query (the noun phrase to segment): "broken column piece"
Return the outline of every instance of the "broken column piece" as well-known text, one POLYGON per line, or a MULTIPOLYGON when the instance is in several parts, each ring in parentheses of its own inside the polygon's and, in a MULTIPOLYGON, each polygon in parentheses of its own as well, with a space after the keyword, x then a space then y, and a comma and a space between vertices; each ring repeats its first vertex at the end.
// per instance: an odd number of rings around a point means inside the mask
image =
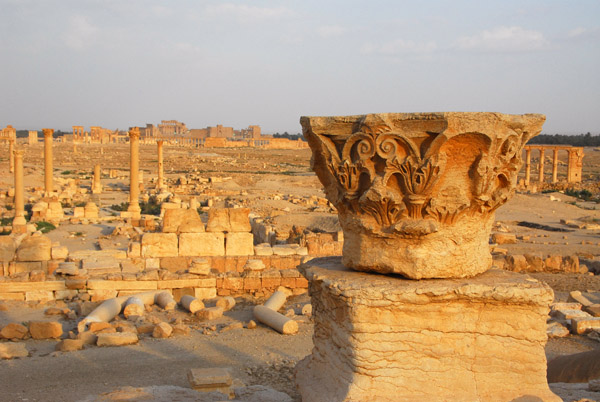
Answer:
POLYGON ((192 296, 188 295, 183 295, 180 300, 180 305, 193 314, 200 310, 204 308, 204 306, 203 302, 196 298, 192 296))
POLYGON ((262 323, 270 327, 283 334, 294 334, 298 332, 298 326, 297 322, 275 311, 270 308, 263 306, 259 305, 254 307, 253 313, 255 318, 262 323))
POLYGON ((264 307, 270 308, 274 311, 278 311, 285 304, 287 297, 287 296, 284 292, 280 291, 275 291, 271 296, 264 304, 264 307))
POLYGON ((140 316, 144 314, 145 310, 145 306, 143 301, 138 297, 132 296, 127 299, 124 305, 123 310, 123 314, 127 319, 131 316, 140 316))
POLYGON ((155 302, 158 305, 165 310, 172 310, 176 307, 177 303, 175 301, 173 297, 170 293, 166 291, 162 291, 156 295, 155 302))

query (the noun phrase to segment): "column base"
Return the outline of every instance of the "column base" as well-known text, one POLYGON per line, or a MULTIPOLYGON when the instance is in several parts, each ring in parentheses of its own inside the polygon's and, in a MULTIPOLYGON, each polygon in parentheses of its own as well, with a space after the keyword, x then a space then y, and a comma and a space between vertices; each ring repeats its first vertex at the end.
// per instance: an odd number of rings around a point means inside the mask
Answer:
POLYGON ((311 260, 299 268, 309 281, 315 323, 313 352, 297 365, 296 380, 303 402, 366 401, 561 401, 548 387, 546 379, 546 360, 544 350, 548 307, 553 299, 553 292, 548 286, 521 274, 493 269, 469 279, 406 280, 397 276, 361 273, 349 270, 342 265, 339 256, 311 260))

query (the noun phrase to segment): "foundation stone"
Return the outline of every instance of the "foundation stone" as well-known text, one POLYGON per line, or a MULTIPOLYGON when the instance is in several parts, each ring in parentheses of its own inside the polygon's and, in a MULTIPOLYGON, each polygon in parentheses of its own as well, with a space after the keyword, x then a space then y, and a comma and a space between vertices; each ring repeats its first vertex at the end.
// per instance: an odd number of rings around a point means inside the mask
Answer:
POLYGON ((424 400, 465 401, 511 401, 525 396, 545 401, 561 401, 549 391, 546 381, 546 361, 544 351, 548 305, 553 299, 553 292, 548 286, 523 275, 494 269, 469 280, 444 280, 414 281, 393 277, 354 272, 343 266, 338 256, 314 259, 299 268, 309 280, 315 322, 314 351, 297 366, 297 381, 304 401, 405 401, 424 400))

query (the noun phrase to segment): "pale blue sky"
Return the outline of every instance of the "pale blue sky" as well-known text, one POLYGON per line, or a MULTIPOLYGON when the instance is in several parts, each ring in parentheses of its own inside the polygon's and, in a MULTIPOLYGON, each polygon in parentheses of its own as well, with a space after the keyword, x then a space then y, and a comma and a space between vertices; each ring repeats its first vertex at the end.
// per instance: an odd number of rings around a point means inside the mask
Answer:
POLYGON ((193 128, 219 124, 241 128, 255 123, 263 126, 263 132, 300 132, 300 115, 338 115, 383 112, 472 111, 547 114, 544 133, 600 133, 600 0, 560 1, 544 0, 526 1, 353 1, 234 1, 74 0, 56 1, 0 0, 0 126, 11 124, 19 129, 69 129, 73 125, 98 125, 112 129, 176 119, 193 128))

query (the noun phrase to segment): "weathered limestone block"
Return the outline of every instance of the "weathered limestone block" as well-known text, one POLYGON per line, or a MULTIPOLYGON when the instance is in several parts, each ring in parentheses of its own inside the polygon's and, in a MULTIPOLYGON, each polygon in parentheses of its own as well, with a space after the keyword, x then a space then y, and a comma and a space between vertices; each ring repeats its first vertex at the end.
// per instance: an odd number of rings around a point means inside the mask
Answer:
POLYGON ((126 345, 135 344, 139 341, 137 334, 129 332, 121 332, 117 333, 101 333, 97 335, 97 340, 96 342, 97 346, 122 346, 126 345))
POLYGON ((68 258, 69 251, 67 247, 65 246, 53 246, 51 249, 51 258, 55 260, 64 259, 68 258))
POLYGON ((301 117, 303 132, 313 152, 313 168, 324 187, 328 200, 338 209, 340 224, 344 231, 343 264, 356 270, 400 274, 412 279, 467 277, 486 271, 492 264, 488 243, 495 210, 512 196, 521 164, 521 152, 526 142, 540 132, 545 119, 543 115, 506 115, 495 113, 395 113, 332 117, 301 117))
POLYGON ((143 235, 141 245, 141 253, 143 258, 170 257, 178 256, 178 236, 174 233, 147 233, 143 235))
POLYGON ((254 237, 252 233, 234 232, 230 232, 226 234, 226 246, 225 250, 226 252, 226 256, 235 256, 250 255, 254 255, 254 237))
POLYGON ((230 231, 233 232, 251 232, 251 227, 249 219, 249 215, 250 209, 248 208, 228 208, 230 231))
POLYGON ((7 262, 13 260, 17 248, 14 239, 10 236, 0 236, 0 262, 7 262))
POLYGON ((250 210, 249 208, 210 208, 206 230, 209 232, 251 232, 251 227, 250 222, 248 217, 250 210))
POLYGON ((9 323, 0 330, 0 338, 9 339, 23 339, 27 336, 28 332, 28 328, 21 324, 17 323, 9 323))
POLYGON ((32 339, 40 339, 59 338, 63 333, 62 325, 58 322, 54 321, 45 322, 47 321, 31 321, 29 324, 29 329, 32 339))
POLYGON ((33 235, 23 240, 17 250, 17 261, 47 261, 51 259, 51 254, 52 242, 46 235, 33 235))
POLYGON ((223 233, 219 232, 208 232, 204 233, 182 233, 179 237, 179 256, 221 256, 225 255, 225 237, 223 233))
POLYGON ((230 230, 228 208, 211 208, 209 211, 207 224, 206 229, 207 232, 226 232, 230 230))
POLYGON ((163 217, 162 230, 165 233, 200 233, 205 231, 204 224, 200 218, 196 210, 192 209, 166 209, 163 217))
POLYGON ((99 215, 99 210, 97 206, 94 202, 87 202, 84 208, 84 217, 88 219, 97 219, 99 215))
POLYGON ((455 279, 416 281, 387 276, 355 272, 344 267, 338 257, 313 259, 299 268, 309 280, 315 325, 313 353, 298 364, 296 378, 303 401, 413 401, 417 400, 472 401, 510 401, 527 396, 532 400, 561 401, 549 390, 546 380, 546 361, 544 349, 548 308, 553 299, 553 292, 548 286, 520 274, 494 269, 466 281, 455 279))

